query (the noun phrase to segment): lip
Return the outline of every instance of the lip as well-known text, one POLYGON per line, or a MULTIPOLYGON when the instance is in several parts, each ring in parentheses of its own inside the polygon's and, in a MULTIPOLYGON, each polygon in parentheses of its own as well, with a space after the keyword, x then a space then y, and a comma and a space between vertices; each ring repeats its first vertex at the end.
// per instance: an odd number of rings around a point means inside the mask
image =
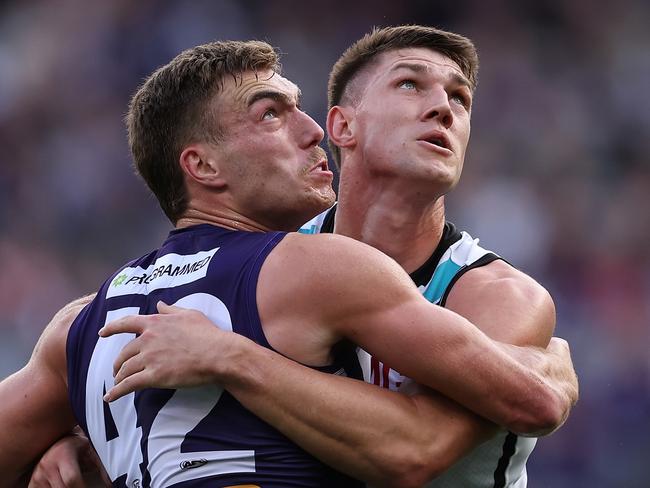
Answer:
POLYGON ((309 174, 320 176, 324 176, 333 177, 333 173, 329 170, 328 165, 327 159, 321 160, 309 170, 309 174))
POLYGON ((417 139, 418 143, 425 146, 427 149, 432 150, 441 154, 448 155, 452 155, 451 144, 448 137, 444 132, 436 130, 424 134, 417 139), (429 141, 434 139, 438 140, 444 145, 441 146, 429 141))
POLYGON ((436 145, 432 143, 422 140, 418 140, 417 143, 422 146, 426 149, 430 151, 435 152, 439 154, 447 157, 453 155, 453 151, 436 145))

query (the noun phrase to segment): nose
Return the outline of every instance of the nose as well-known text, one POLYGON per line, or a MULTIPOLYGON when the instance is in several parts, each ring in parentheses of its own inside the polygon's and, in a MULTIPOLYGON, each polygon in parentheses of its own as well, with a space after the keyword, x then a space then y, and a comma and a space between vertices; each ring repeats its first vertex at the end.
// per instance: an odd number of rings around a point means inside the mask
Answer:
POLYGON ((299 144, 301 148, 308 148, 316 146, 320 144, 324 137, 324 131, 317 122, 304 112, 300 112, 301 116, 298 119, 300 139, 299 140, 299 144))
POLYGON ((427 99, 427 104, 423 116, 424 120, 438 119, 444 128, 449 129, 453 123, 453 113, 449 101, 448 94, 444 88, 445 87, 439 87, 432 91, 432 92, 427 99))

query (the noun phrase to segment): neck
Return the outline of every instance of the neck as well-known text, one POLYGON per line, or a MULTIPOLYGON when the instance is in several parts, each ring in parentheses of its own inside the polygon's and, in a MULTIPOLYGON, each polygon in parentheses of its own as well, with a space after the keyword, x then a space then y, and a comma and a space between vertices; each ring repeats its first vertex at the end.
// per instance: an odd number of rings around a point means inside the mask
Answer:
POLYGON ((444 204, 444 197, 426 198, 409 185, 404 185, 398 178, 374 179, 370 181, 366 178, 353 178, 342 174, 339 190, 339 201, 335 224, 335 232, 359 240, 380 250, 394 259, 409 273, 418 269, 433 253, 441 239, 445 221, 444 204))
POLYGON ((189 208, 184 214, 176 223, 176 228, 183 228, 195 225, 204 224, 209 224, 218 226, 233 230, 255 232, 266 232, 271 230, 263 225, 235 212, 226 211, 212 212, 206 212, 200 209, 194 208, 189 208))

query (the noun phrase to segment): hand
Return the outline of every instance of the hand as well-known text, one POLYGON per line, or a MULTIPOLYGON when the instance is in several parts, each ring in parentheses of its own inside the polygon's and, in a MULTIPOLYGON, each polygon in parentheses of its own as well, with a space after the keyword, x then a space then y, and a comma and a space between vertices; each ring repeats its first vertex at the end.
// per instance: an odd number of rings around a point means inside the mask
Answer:
MULTIPOLYGON (((521 363, 532 367, 540 375, 540 379, 552 390, 555 398, 555 416, 556 420, 552 428, 535 433, 536 436, 547 435, 561 426, 566 421, 571 409, 578 402, 579 391, 578 382, 571 358, 569 345, 566 340, 556 337, 552 337, 546 349, 526 347, 508 346, 513 354, 521 363)), ((534 435, 530 434, 519 433, 523 435, 534 435)))
POLYGON ((558 389, 565 395, 566 401, 569 407, 573 407, 577 402, 579 397, 579 386, 577 376, 573 366, 568 342, 563 339, 556 337, 552 337, 546 351, 556 358, 551 364, 551 375, 558 380, 558 389))
POLYGON ((228 361, 240 350, 237 346, 247 339, 240 335, 221 330, 202 313, 197 311, 168 305, 158 301, 157 307, 159 314, 149 315, 136 315, 124 317, 108 324, 99 331, 101 338, 120 333, 134 333, 139 335, 122 349, 114 364, 115 386, 108 391, 104 397, 105 401, 113 401, 131 392, 145 388, 181 388, 216 383, 219 378, 219 373, 228 365, 228 361))
POLYGON ((82 434, 80 429, 76 429, 75 432, 61 439, 49 448, 43 456, 34 470, 28 488, 89 488, 110 487, 113 486, 98 457, 87 438, 82 434))

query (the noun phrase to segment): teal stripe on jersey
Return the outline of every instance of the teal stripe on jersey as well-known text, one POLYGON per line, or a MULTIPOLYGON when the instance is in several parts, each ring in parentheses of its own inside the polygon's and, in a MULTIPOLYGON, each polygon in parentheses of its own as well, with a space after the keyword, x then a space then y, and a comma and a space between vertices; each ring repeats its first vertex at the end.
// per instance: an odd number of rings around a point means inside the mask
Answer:
POLYGON ((299 229, 298 232, 304 234, 313 234, 317 233, 317 225, 313 224, 308 228, 304 227, 299 229))
POLYGON ((449 259, 436 268, 432 279, 427 286, 423 294, 426 299, 433 303, 438 303, 447 287, 453 278, 459 270, 462 267, 449 259))

